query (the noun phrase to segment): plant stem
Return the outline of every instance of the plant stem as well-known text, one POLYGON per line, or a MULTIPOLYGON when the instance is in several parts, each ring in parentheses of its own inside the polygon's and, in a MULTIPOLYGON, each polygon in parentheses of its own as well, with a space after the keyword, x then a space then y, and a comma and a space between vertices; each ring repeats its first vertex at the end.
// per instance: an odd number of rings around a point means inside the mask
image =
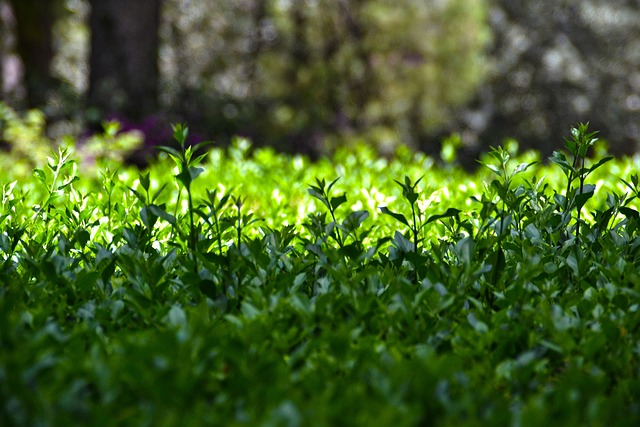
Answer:
POLYGON ((194 264, 194 272, 197 273, 199 269, 196 254, 196 248, 197 238, 193 215, 193 208, 192 195, 190 190, 190 186, 187 187, 189 213, 190 223, 189 246, 192 256, 194 264))
POLYGON ((412 210, 412 215, 413 225, 412 229, 414 244, 414 251, 417 256, 418 252, 418 231, 416 215, 415 208, 415 204, 411 204, 412 210))

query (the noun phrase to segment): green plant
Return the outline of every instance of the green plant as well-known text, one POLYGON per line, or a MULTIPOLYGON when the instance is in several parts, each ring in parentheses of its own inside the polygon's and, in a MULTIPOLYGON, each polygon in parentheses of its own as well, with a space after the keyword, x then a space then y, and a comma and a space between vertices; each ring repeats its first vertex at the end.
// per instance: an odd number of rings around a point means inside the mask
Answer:
POLYGON ((406 151, 393 160, 375 158, 370 149, 345 150, 317 163, 257 149, 240 142, 226 150, 214 148, 206 158, 183 145, 186 128, 176 126, 178 146, 144 172, 123 165, 95 176, 79 167, 72 150, 61 149, 27 180, 0 182, 0 424, 5 425, 283 425, 496 425, 559 423, 563 425, 634 425, 640 422, 638 357, 640 285, 640 222, 637 159, 615 159, 596 167, 568 161, 560 167, 535 162, 535 156, 497 148, 483 158, 486 167, 471 176, 451 166, 441 169, 423 155, 406 151), (587 203, 577 199, 590 190, 588 179, 598 183, 587 203), (328 183, 316 176, 343 176, 328 183), (427 180, 430 191, 419 188, 427 180), (425 175, 415 182, 407 177, 425 175))
MULTIPOLYGON (((163 152, 167 153, 177 166, 178 172, 175 176, 178 182, 186 191, 188 204, 187 208, 189 220, 189 225, 187 243, 188 248, 193 254, 194 271, 198 271, 198 263, 195 253, 199 230, 196 226, 194 219, 195 210, 193 200, 192 191, 192 183, 204 170, 198 166, 206 156, 206 153, 197 155, 195 152, 209 142, 202 142, 193 146, 185 146, 188 134, 188 127, 179 124, 172 127, 174 138, 179 145, 179 149, 166 146, 157 147, 163 152)), ((172 222, 175 228, 176 224, 171 217, 164 216, 172 222)), ((161 214, 156 208, 156 215, 161 214)))
POLYGON ((344 247, 343 237, 337 221, 335 212, 338 207, 347 201, 346 193, 344 193, 340 196, 332 197, 328 195, 339 178, 337 178, 327 185, 324 179, 321 180, 316 178, 316 186, 311 185, 308 189, 309 194, 322 202, 327 208, 331 216, 332 222, 328 224, 326 233, 328 237, 334 237, 341 249, 344 247))
POLYGON ((582 209, 585 204, 594 194, 596 188, 595 185, 585 183, 587 177, 604 164, 612 160, 611 156, 605 157, 589 167, 585 166, 586 159, 588 151, 598 140, 595 136, 598 132, 588 132, 588 124, 578 124, 578 127, 571 127, 571 139, 565 140, 565 146, 572 157, 571 162, 564 153, 558 152, 554 152, 550 159, 555 164, 561 168, 567 179, 567 187, 564 196, 558 195, 557 202, 565 212, 569 212, 575 209, 577 218, 575 227, 576 239, 580 238, 581 213, 582 209), (577 179, 578 185, 574 188, 574 183, 577 179))
POLYGON ((456 208, 448 208, 445 213, 432 215, 425 220, 423 220, 424 213, 418 208, 417 203, 420 194, 417 188, 422 177, 413 183, 408 176, 405 176, 404 183, 396 180, 395 182, 402 187, 402 194, 404 198, 408 203, 411 209, 411 221, 407 220, 404 214, 393 212, 389 210, 386 206, 380 207, 380 211, 384 214, 392 217, 409 228, 410 238, 408 238, 397 231, 394 233, 393 242, 394 246, 400 253, 409 254, 409 259, 413 263, 414 267, 415 282, 418 283, 420 279, 419 274, 419 266, 426 263, 427 258, 423 256, 423 249, 419 246, 423 239, 420 236, 423 229, 428 224, 445 218, 456 217, 461 211, 456 208))

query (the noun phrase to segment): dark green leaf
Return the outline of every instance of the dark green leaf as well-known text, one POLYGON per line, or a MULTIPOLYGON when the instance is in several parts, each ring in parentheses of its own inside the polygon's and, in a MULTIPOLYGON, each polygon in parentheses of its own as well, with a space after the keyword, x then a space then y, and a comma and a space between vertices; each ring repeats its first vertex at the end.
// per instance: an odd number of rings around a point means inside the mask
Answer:
POLYGON ((407 226, 409 226, 409 224, 406 218, 403 214, 396 213, 391 211, 386 207, 385 208, 384 206, 379 208, 382 213, 391 216, 402 223, 407 226))
POLYGON ((177 225, 176 218, 172 215, 166 212, 162 207, 155 205, 150 205, 146 208, 148 208, 150 212, 151 212, 158 217, 163 219, 170 223, 170 224, 175 226, 177 225))
POLYGON ((150 185, 150 180, 149 176, 150 176, 149 172, 145 172, 147 173, 140 173, 139 177, 140 183, 143 189, 148 192, 150 185))
POLYGON ((158 146, 157 149, 168 154, 174 158, 179 160, 182 156, 180 152, 179 152, 175 149, 171 147, 163 146, 158 146))
POLYGON ((628 218, 639 220, 640 218, 640 213, 636 210, 631 208, 625 207, 620 207, 620 212, 628 218))
POLYGON ((190 177, 191 181, 195 180, 198 176, 204 172, 204 169, 199 167, 190 167, 189 170, 190 177))
POLYGON ((218 294, 216 290, 216 286, 214 282, 210 280, 202 280, 198 282, 198 287, 201 292, 208 297, 213 300, 217 299, 218 294))
POLYGON ((590 173, 597 169, 604 164, 614 159, 613 158, 612 156, 608 156, 610 157, 605 157, 603 158, 595 164, 590 167, 587 172, 590 173))
POLYGON ((306 191, 312 196, 318 199, 319 200, 330 210, 332 209, 331 206, 325 197, 319 192, 318 192, 316 188, 312 187, 311 187, 306 191))
POLYGON ((346 193, 342 193, 344 194, 341 196, 331 198, 330 204, 333 209, 334 210, 347 201, 346 193))
POLYGON ((394 246, 400 250, 405 253, 414 252, 414 243, 409 240, 401 233, 398 231, 396 231, 393 238, 392 242, 394 246))
POLYGON ((448 208, 446 212, 429 217, 425 223, 426 224, 436 221, 440 219, 451 217, 457 217, 462 211, 458 209, 454 208, 448 208))

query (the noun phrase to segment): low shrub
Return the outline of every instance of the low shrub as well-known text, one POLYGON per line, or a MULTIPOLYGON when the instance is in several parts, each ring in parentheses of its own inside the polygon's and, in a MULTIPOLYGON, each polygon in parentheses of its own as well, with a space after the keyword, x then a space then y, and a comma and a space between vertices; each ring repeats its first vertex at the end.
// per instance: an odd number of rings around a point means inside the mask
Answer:
POLYGON ((399 150, 394 160, 379 159, 367 148, 339 151, 333 159, 311 164, 305 158, 283 156, 265 148, 249 154, 249 143, 240 139, 227 151, 213 148, 207 155, 186 143, 187 128, 175 125, 176 148, 164 147, 158 163, 140 172, 105 159, 96 173, 78 162, 72 149, 61 148, 26 180, 3 179, 0 225, 0 416, 1 425, 537 425, 550 422, 561 425, 635 425, 640 421, 639 340, 640 267, 637 159, 589 159, 586 154, 598 139, 582 124, 573 129, 563 151, 553 154, 550 165, 541 164, 533 153, 518 155, 498 147, 481 159, 484 168, 471 176, 452 166, 439 167, 428 157, 399 150))

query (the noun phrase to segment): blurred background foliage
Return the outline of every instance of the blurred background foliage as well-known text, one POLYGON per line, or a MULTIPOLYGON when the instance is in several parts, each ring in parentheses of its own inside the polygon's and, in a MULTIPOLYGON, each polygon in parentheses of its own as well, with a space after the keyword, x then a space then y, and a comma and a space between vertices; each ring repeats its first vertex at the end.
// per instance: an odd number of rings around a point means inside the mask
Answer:
POLYGON ((251 136, 254 140, 287 149, 326 150, 331 143, 344 143, 346 138, 364 138, 381 148, 391 148, 401 142, 415 145, 421 136, 445 122, 450 108, 468 101, 486 74, 485 48, 490 37, 482 0, 450 0, 444 1, 386 0, 364 1, 345 0, 287 1, 170 2, 165 5, 164 54, 165 83, 168 105, 176 105, 190 116, 204 115, 205 121, 218 127, 251 136))
POLYGON ((640 146, 640 2, 625 0, 496 0, 489 17, 495 43, 491 48, 492 74, 486 82, 487 90, 478 98, 475 112, 481 112, 468 122, 478 121, 474 126, 466 126, 484 142, 500 141, 507 137, 515 137, 522 145, 535 148, 547 154, 558 148, 567 132, 567 125, 579 122, 591 122, 591 128, 601 131, 599 136, 607 139, 614 154, 636 152, 640 146))
POLYGON ((187 121, 202 137, 224 143, 236 135, 250 136, 254 143, 317 156, 341 146, 363 142, 388 155, 402 144, 434 154, 440 152, 443 138, 455 133, 461 162, 472 162, 482 150, 513 136, 526 148, 537 148, 544 154, 560 147, 569 125, 587 120, 610 142, 613 153, 634 152, 640 141, 640 3, 623 0, 317 0, 142 0, 134 7, 126 0, 0 0, 0 58, 2 65, 2 101, 16 110, 38 107, 46 115, 48 135, 54 138, 65 133, 80 135, 87 129, 99 130, 102 119, 119 118, 123 130, 141 130, 147 146, 167 142, 170 121, 187 121))

